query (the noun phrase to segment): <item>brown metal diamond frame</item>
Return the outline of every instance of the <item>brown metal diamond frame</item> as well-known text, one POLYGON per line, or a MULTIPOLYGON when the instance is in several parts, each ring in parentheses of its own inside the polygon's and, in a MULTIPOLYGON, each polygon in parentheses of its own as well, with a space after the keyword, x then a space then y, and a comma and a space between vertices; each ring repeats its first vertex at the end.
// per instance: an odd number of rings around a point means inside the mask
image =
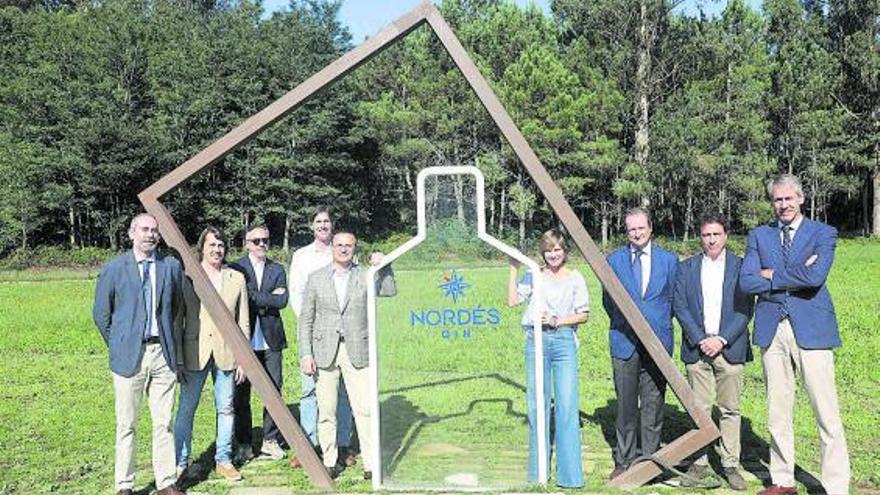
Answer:
MULTIPOLYGON (((654 333, 557 186, 438 10, 426 1, 326 67, 268 106, 137 195, 148 213, 155 216, 166 243, 180 253, 198 295, 258 393, 285 439, 294 449, 315 486, 326 489, 333 488, 333 483, 310 443, 257 359, 230 312, 226 307, 193 254, 188 243, 160 198, 179 187, 200 171, 214 164, 321 91, 423 24, 431 28, 559 218, 607 291, 667 380, 673 391, 698 428, 690 431, 655 452, 655 458, 666 465, 674 465, 719 437, 720 433, 710 418, 697 407, 692 391, 654 333)), ((638 487, 662 472, 655 462, 644 461, 630 467, 627 471, 610 482, 609 486, 626 490, 638 487)))

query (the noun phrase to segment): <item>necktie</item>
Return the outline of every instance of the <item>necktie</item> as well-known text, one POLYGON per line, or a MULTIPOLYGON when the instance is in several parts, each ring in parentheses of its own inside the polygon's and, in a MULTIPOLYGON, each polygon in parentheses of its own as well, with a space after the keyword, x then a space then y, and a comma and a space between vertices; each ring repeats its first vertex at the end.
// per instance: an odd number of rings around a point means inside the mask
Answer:
POLYGON ((143 265, 142 280, 142 291, 145 308, 146 322, 143 334, 145 340, 151 336, 152 324, 153 319, 152 302, 153 297, 151 280, 150 275, 150 260, 141 261, 143 265))
POLYGON ((642 269, 641 256, 644 254, 642 250, 634 250, 634 257, 632 266, 633 274, 636 284, 637 292, 641 298, 642 294, 642 269))
MULTIPOLYGON (((792 243, 791 231, 792 229, 790 225, 782 225, 782 252, 784 265, 788 264, 792 243)), ((786 299, 780 307, 781 318, 787 318, 789 315, 789 309, 787 305, 787 296, 786 299)))
POLYGON ((791 253, 792 242, 791 231, 792 229, 790 225, 784 225, 782 228, 782 250, 784 262, 787 264, 789 259, 790 251, 791 253))

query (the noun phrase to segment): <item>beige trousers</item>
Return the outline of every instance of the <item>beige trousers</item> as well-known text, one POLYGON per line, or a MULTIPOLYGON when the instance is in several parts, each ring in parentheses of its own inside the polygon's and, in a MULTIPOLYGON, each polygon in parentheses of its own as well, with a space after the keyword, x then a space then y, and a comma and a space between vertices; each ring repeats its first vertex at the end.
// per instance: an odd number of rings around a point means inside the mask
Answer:
MULTIPOLYGON (((686 365, 688 380, 694 392, 694 397, 698 407, 711 417, 713 403, 717 403, 720 414, 719 425, 721 436, 720 443, 717 448, 723 467, 739 468, 741 445, 741 427, 740 398, 743 386, 743 364, 731 364, 719 353, 715 358, 702 355, 699 361, 686 365)), ((708 467, 708 459, 705 452, 694 464, 708 467)))
POLYGON ((148 397, 152 424, 152 461, 157 491, 176 483, 176 466, 172 422, 175 399, 176 374, 168 367, 160 344, 146 344, 140 364, 140 368, 132 377, 124 377, 113 373, 115 396, 116 427, 115 482, 117 490, 133 489, 136 465, 136 427, 141 401, 145 394, 148 397))
POLYGON ((318 409, 318 437, 323 453, 323 462, 326 467, 335 466, 338 456, 336 414, 340 373, 344 379, 357 429, 365 471, 372 470, 371 456, 372 452, 372 437, 370 417, 369 367, 358 369, 351 364, 344 342, 340 342, 335 361, 327 368, 319 368, 316 377, 316 394, 318 409))
POLYGON ((834 356, 831 349, 810 350, 798 348, 789 319, 784 319, 779 325, 775 336, 770 346, 762 351, 768 401, 768 423, 771 440, 770 453, 770 473, 773 484, 785 486, 795 486, 795 442, 793 424, 793 411, 797 384, 796 375, 800 371, 811 403, 820 437, 821 460, 821 481, 828 494, 845 494, 849 492, 850 466, 843 426, 840 417, 835 381, 834 356))

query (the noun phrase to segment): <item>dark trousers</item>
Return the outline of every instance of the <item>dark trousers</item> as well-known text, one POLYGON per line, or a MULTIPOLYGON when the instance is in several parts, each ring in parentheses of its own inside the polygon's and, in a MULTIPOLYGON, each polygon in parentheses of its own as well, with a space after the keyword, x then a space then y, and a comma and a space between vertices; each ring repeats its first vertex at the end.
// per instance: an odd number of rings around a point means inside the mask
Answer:
MULTIPOLYGON (((250 400, 251 392, 251 385, 248 379, 241 384, 236 386, 234 398, 235 422, 235 439, 238 444, 252 444, 252 413, 250 400)), ((263 351, 255 351, 256 356, 270 377, 276 389, 280 392, 282 388, 282 351, 267 350, 263 351)), ((278 429, 268 412, 264 407, 263 412, 263 440, 272 439, 283 445, 283 440, 278 429)))
POLYGON ((617 444, 614 453, 615 466, 628 467, 635 459, 642 455, 651 455, 659 449, 664 413, 666 382, 658 367, 643 349, 638 349, 628 360, 613 358, 613 376, 617 400, 616 438, 617 444), (638 449, 637 441, 641 440, 641 450, 638 449))

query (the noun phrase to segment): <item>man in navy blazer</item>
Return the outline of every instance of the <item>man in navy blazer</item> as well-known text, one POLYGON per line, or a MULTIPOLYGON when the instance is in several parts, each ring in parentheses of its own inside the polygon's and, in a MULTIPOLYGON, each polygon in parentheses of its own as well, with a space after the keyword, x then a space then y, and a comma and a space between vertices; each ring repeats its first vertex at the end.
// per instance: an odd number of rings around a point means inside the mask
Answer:
MULTIPOLYGON (((675 285, 673 309, 682 329, 681 356, 686 365, 688 379, 698 406, 711 418, 713 400, 717 403, 720 413, 719 424, 721 439, 718 450, 721 458, 724 475, 733 490, 744 491, 749 487, 740 472, 741 432, 740 398, 743 386, 744 363, 752 360, 747 324, 751 318, 753 297, 740 289, 738 280, 742 259, 726 249, 727 237, 726 221, 718 216, 710 215, 701 219, 700 234, 702 252, 680 263, 675 285)), ((691 480, 700 480, 708 475, 708 459, 705 453, 690 466, 681 486, 695 486, 691 480)))
POLYGON ((828 494, 847 494, 849 489, 850 469, 848 452, 836 392, 833 349, 841 345, 834 308, 825 282, 833 262, 837 236, 836 228, 804 218, 801 211, 805 196, 797 176, 784 174, 769 182, 768 191, 777 219, 770 224, 759 226, 750 232, 740 277, 742 289, 757 296, 754 340, 761 348, 767 388, 768 408, 768 425, 771 437, 770 470, 772 485, 763 491, 763 495, 796 494, 794 474, 795 454, 793 411, 797 372, 801 371, 819 429, 822 461, 821 482, 828 494))
POLYGON ((175 344, 180 337, 175 318, 182 304, 181 282, 182 272, 179 262, 158 252, 156 248, 160 238, 157 221, 153 216, 143 213, 132 218, 128 234, 133 243, 132 251, 118 256, 103 266, 98 279, 93 310, 94 321, 109 350, 110 367, 113 375, 116 421, 115 466, 115 483, 118 495, 132 495, 135 475, 136 429, 141 400, 147 395, 152 419, 153 465, 156 486, 160 495, 183 494, 174 486, 177 478, 172 423, 178 363, 183 361, 175 344))
MULTIPOLYGON (((288 346, 280 311, 288 305, 287 279, 283 266, 267 257, 270 236, 268 228, 262 225, 253 228, 247 232, 245 237, 248 254, 230 265, 245 275, 249 301, 251 334, 251 345, 257 357, 272 380, 277 390, 282 391, 282 350, 288 346)), ((236 440, 239 445, 238 460, 243 461, 253 457, 252 434, 252 418, 250 402, 251 386, 246 378, 236 388, 234 399, 236 440)), ((284 439, 265 407, 263 413, 263 439, 261 450, 262 456, 275 460, 282 459, 285 455, 281 445, 284 439)))
MULTIPOLYGON (((603 296, 603 305, 610 318, 610 343, 615 389, 617 396, 616 444, 614 452, 615 469, 611 474, 612 479, 622 473, 639 455, 651 455, 658 450, 663 421, 663 409, 666 381, 659 369, 638 340, 633 330, 606 292, 603 296), (637 448, 641 440, 641 451, 637 448)), ((652 243, 652 225, 647 209, 633 208, 626 213, 627 245, 611 253, 606 259, 670 355, 673 349, 672 310, 673 287, 678 263, 677 256, 652 243)))

